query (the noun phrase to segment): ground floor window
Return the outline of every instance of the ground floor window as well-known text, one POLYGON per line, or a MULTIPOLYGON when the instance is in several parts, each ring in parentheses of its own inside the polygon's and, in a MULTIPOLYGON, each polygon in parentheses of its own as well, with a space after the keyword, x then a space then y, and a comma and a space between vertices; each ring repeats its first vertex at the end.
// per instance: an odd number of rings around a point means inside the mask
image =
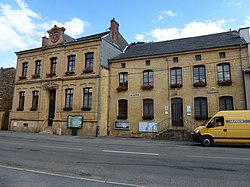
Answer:
POLYGON ((203 97, 198 97, 194 99, 195 115, 195 119, 198 120, 204 120, 208 118, 207 102, 207 98, 203 97))
POLYGON ((233 97, 229 96, 222 96, 224 97, 220 97, 219 100, 219 108, 220 112, 222 110, 233 110, 233 97))

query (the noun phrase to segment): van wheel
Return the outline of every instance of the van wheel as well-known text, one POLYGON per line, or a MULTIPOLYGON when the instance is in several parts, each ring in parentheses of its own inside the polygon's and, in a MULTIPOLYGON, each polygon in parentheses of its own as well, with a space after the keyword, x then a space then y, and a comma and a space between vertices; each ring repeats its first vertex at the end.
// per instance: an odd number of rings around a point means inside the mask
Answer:
POLYGON ((211 137, 205 136, 207 137, 203 137, 201 141, 201 143, 204 147, 208 147, 212 145, 213 141, 211 137))

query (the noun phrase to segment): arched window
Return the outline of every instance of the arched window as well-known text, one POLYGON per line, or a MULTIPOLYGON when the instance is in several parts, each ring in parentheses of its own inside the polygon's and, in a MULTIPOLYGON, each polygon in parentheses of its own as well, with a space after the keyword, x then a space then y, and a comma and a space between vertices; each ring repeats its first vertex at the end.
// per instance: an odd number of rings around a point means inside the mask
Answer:
POLYGON ((194 87, 199 87, 206 86, 206 79, 205 66, 203 65, 197 65, 199 66, 194 66, 193 69, 193 83, 194 87))
POLYGON ((223 64, 218 64, 217 67, 218 83, 219 86, 230 85, 232 84, 231 76, 230 65, 229 63, 221 63, 223 64))

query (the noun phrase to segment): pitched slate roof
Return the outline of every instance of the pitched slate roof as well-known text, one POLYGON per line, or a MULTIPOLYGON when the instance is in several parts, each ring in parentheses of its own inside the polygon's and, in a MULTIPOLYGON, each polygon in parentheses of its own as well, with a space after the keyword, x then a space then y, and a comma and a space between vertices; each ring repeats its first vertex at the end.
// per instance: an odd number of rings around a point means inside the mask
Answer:
POLYGON ((110 31, 106 31, 108 32, 104 32, 92 35, 84 37, 82 37, 75 40, 79 41, 87 40, 91 39, 100 38, 110 33, 110 31))
POLYGON ((234 46, 243 44, 247 44, 245 40, 238 35, 240 34, 236 31, 230 31, 226 32, 208 35, 179 39, 160 42, 132 45, 128 46, 128 47, 124 53, 112 59, 112 60, 116 60, 129 58, 138 57, 158 55, 175 53, 182 52, 197 50, 214 48, 230 46, 234 46))

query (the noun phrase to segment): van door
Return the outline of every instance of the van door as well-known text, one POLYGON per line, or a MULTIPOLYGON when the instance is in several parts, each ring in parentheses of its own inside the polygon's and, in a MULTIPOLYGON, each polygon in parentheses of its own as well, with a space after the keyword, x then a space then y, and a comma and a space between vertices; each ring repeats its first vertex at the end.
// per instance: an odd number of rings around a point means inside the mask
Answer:
POLYGON ((208 129, 207 128, 207 133, 212 135, 214 140, 214 142, 226 142, 227 130, 225 123, 224 118, 223 116, 217 116, 213 118, 209 123, 207 127, 208 129))

